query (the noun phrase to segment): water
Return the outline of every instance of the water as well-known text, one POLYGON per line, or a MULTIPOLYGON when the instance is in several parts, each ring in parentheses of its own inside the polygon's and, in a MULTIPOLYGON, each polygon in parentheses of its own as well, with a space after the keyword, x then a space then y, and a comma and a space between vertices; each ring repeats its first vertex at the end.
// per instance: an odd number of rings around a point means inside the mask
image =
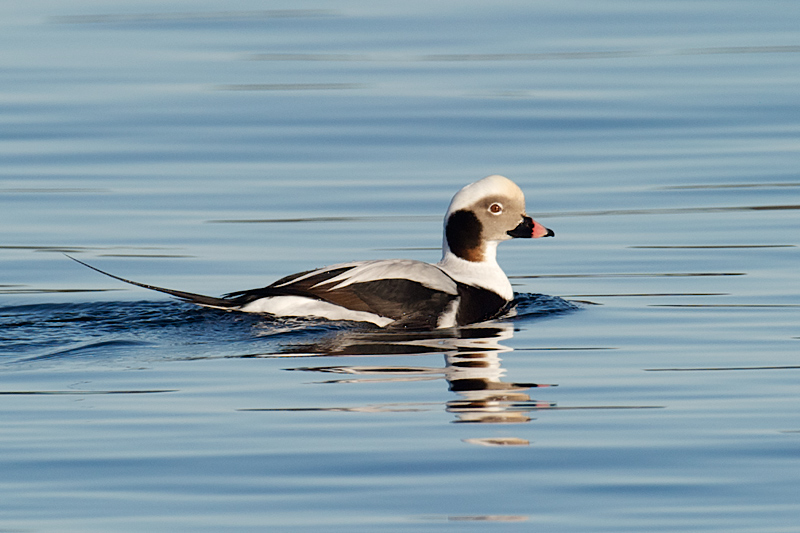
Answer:
POLYGON ((222 9, 214 3, 27 3, 2 6, 0 119, 0 529, 20 531, 614 531, 784 532, 798 530, 800 328, 798 271, 800 7, 794 2, 535 2, 371 4, 328 2, 275 6, 243 1, 222 9), (492 172, 508 175, 526 191, 529 214, 556 231, 556 239, 502 244, 498 256, 521 298, 518 317, 452 332, 398 334, 345 324, 268 320, 200 309, 109 280, 65 258, 62 251, 132 280, 212 295, 264 285, 286 274, 339 261, 394 257, 438 261, 442 215, 454 191, 492 172))

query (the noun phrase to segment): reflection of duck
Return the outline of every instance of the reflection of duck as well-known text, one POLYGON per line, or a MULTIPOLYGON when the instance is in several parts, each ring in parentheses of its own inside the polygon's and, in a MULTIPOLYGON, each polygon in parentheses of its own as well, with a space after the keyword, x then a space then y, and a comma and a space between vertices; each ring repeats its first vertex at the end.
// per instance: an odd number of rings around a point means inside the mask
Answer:
MULTIPOLYGON (((492 323, 479 326, 464 327, 445 331, 413 332, 362 332, 348 331, 312 345, 307 344, 291 346, 286 351, 296 353, 315 353, 336 356, 424 355, 441 352, 445 357, 445 368, 400 366, 322 366, 292 368, 298 371, 344 374, 348 377, 328 381, 328 383, 344 383, 386 381, 419 381, 445 378, 448 382, 450 390, 460 397, 446 402, 447 411, 455 414, 457 423, 523 423, 531 420, 527 413, 535 409, 548 408, 554 404, 533 401, 526 391, 530 388, 548 386, 531 383, 516 383, 503 381, 506 371, 502 367, 500 355, 514 350, 501 343, 513 336, 513 325, 508 323, 492 323)), ((397 403, 387 409, 397 411, 397 403)), ((501 443, 520 443, 513 439, 501 443)))
POLYGON ((513 238, 535 238, 553 236, 553 232, 537 223, 526 214, 524 195, 518 186, 505 177, 493 175, 466 186, 453 197, 445 217, 442 261, 434 265, 414 260, 384 260, 343 263, 287 276, 266 287, 232 293, 219 298, 162 288, 130 281, 82 264, 121 281, 168 294, 203 306, 284 317, 311 317, 368 322, 381 326, 412 328, 444 328, 486 321, 504 314, 513 299, 512 285, 495 259, 498 243, 513 238))
POLYGON ((446 367, 445 374, 450 390, 459 394, 463 398, 447 402, 448 411, 457 414, 459 423, 517 423, 531 421, 527 413, 534 409, 552 407, 549 403, 534 402, 526 392, 529 388, 548 386, 531 383, 512 383, 501 380, 506 373, 501 364, 500 353, 511 352, 512 348, 502 345, 501 341, 509 339, 513 336, 513 326, 500 324, 498 328, 477 328, 483 336, 470 339, 457 345, 457 349, 446 353, 446 367))

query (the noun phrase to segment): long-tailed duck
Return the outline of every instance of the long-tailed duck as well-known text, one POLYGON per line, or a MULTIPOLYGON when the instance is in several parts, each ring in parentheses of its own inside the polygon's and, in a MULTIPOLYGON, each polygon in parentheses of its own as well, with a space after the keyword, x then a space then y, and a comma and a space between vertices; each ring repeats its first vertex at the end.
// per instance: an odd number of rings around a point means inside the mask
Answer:
POLYGON ((251 313, 263 313, 280 317, 306 317, 367 322, 383 327, 428 328, 444 328, 486 321, 499 316, 507 311, 514 296, 510 282, 496 260, 497 245, 502 241, 514 238, 534 238, 554 236, 553 232, 526 215, 523 191, 513 182, 504 176, 493 175, 463 187, 452 199, 444 219, 443 257, 437 264, 401 259, 361 261, 338 264, 287 276, 266 287, 230 293, 220 298, 173 290, 135 282, 105 272, 75 259, 79 263, 123 282, 165 293, 202 306, 251 313))

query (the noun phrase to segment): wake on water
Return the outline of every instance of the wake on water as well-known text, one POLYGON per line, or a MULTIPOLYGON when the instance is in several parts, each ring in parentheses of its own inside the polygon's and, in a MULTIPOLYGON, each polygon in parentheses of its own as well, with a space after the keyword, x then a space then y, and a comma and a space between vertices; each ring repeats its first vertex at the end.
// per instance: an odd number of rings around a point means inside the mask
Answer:
MULTIPOLYGON (((0 307, 0 361, 7 363, 33 363, 39 361, 116 359, 122 357, 166 358, 241 357, 249 355, 292 352, 297 344, 314 345, 321 339, 347 332, 391 338, 415 332, 381 329, 369 324, 311 319, 279 318, 269 316, 202 308, 183 302, 169 300, 165 301, 58 303, 0 307)), ((523 326, 528 322, 572 312, 580 308, 576 304, 558 297, 538 294, 517 294, 512 315, 492 322, 523 326)), ((415 333, 427 338, 460 336, 457 328, 415 333)))

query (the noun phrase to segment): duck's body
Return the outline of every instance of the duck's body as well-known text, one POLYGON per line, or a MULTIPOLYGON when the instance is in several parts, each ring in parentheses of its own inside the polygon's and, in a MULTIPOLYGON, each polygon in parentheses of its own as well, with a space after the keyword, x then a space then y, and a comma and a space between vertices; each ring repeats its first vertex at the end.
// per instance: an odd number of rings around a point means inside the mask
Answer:
POLYGON ((449 327, 488 320, 499 314, 510 301, 491 290, 460 283, 447 274, 440 266, 412 260, 378 260, 339 264, 287 277, 263 288, 229 294, 225 297, 237 309, 245 312, 266 313, 277 316, 311 316, 336 320, 349 320, 370 322, 380 326, 422 327, 426 328, 449 327))
POLYGON ((288 276, 262 288, 236 292, 217 298, 141 284, 111 275, 116 279, 169 294, 204 306, 285 317, 311 317, 369 322, 382 327, 443 328, 490 320, 504 313, 513 299, 513 291, 510 282, 496 261, 496 249, 499 242, 516 237, 531 238, 552 236, 553 232, 535 222, 525 214, 524 194, 513 182, 502 176, 490 176, 463 188, 455 195, 445 217, 442 261, 436 264, 398 259, 343 263, 288 276))

